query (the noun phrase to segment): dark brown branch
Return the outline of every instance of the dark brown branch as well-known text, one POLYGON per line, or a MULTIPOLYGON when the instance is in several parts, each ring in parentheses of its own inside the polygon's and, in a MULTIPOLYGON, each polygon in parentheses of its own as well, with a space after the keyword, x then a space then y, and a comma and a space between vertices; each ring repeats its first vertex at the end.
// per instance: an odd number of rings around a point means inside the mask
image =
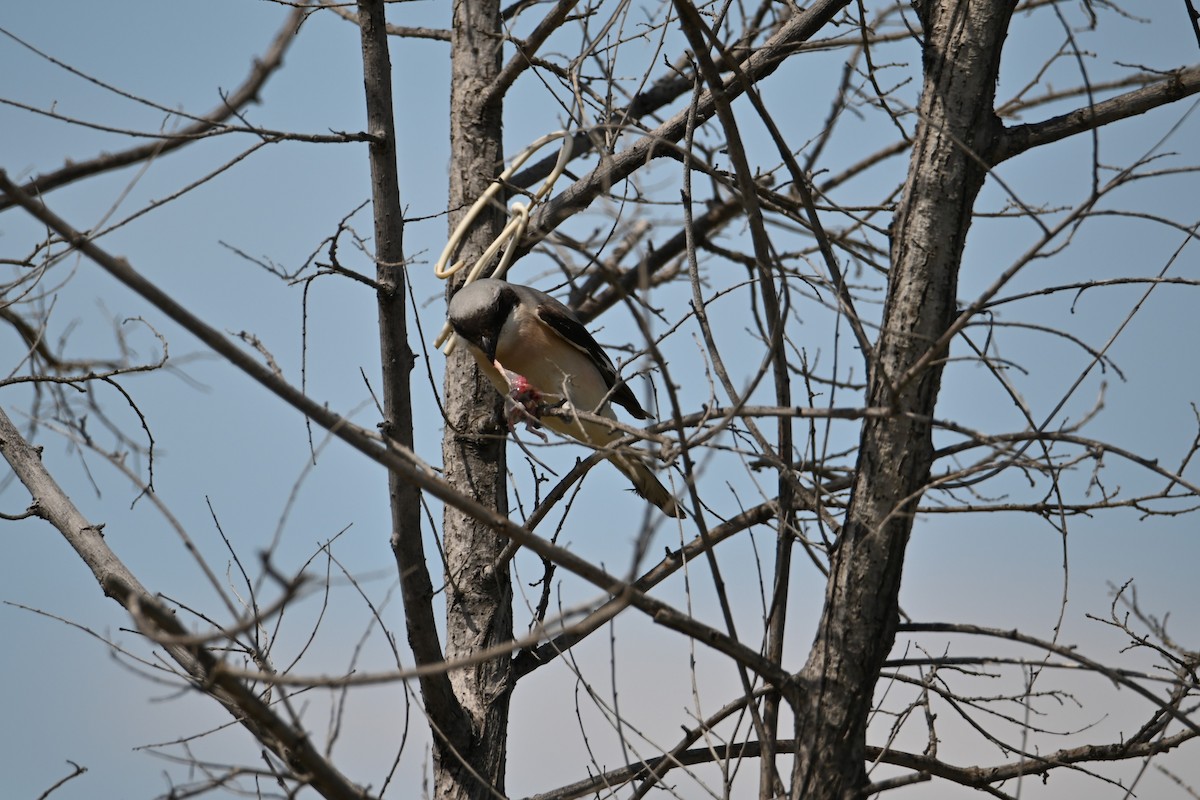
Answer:
MULTIPOLYGON (((667 553, 661 561, 649 570, 632 585, 640 591, 647 592, 712 547, 747 529, 768 522, 776 515, 775 502, 767 502, 747 510, 711 530, 705 541, 698 537, 677 550, 667 553)), ((518 679, 549 663, 589 635, 611 618, 610 607, 622 601, 614 599, 592 612, 588 618, 573 626, 570 631, 540 645, 520 652, 514 659, 514 674, 518 679)))
MULTIPOLYGON (((533 218, 518 255, 522 255, 562 222, 590 205, 599 194, 626 177, 656 155, 663 142, 678 142, 684 134, 689 111, 684 108, 634 144, 604 161, 584 177, 558 195, 533 218)), ((850 0, 819 0, 797 13, 768 41, 743 63, 743 70, 750 81, 757 81, 769 75, 800 45, 816 33, 848 4, 850 0)), ((696 119, 702 122, 712 117, 716 109, 712 91, 704 91, 696 105, 696 119)), ((691 80, 685 76, 675 76, 676 85, 657 87, 673 98, 691 87, 691 80)), ((742 93, 742 82, 734 79, 726 83, 725 89, 730 101, 742 93)), ((512 178, 516 185, 527 179, 524 173, 519 173, 512 178)), ((582 141, 577 140, 581 147, 586 147, 586 135, 582 141)), ((644 102, 651 103, 650 97, 646 96, 644 102)))
MULTIPOLYGON (((417 38, 448 42, 450 38, 450 30, 421 27, 403 26, 386 23, 386 35, 402 38, 417 38)), ((326 0, 321 0, 321 5, 332 11, 340 17, 354 24, 359 25, 359 16, 341 4, 326 0)))
POLYGON ((1194 4, 1193 0, 1184 0, 1189 20, 1198 44, 1200 46, 1200 13, 1194 4))
POLYGON ((894 765, 916 770, 966 786, 984 787, 1027 775, 1046 775, 1051 769, 1091 762, 1142 759, 1166 752, 1195 737, 1195 733, 1184 731, 1154 742, 1136 744, 1122 743, 1083 746, 1061 750, 1041 756, 1027 757, 1017 762, 992 766, 959 767, 922 755, 872 747, 867 748, 868 757, 894 765))
MULTIPOLYGON (((686 249, 687 233, 681 229, 663 243, 655 246, 637 263, 624 270, 618 276, 603 276, 610 285, 602 294, 595 294, 589 285, 585 285, 580 293, 585 298, 576 310, 584 321, 591 321, 626 297, 632 295, 644 281, 650 279, 684 254, 686 249)), ((727 200, 710 206, 707 211, 693 222, 693 236, 700 241, 714 235, 743 211, 743 205, 740 198, 732 197, 727 200)))
MULTIPOLYGON (((115 153, 107 153, 86 161, 71 163, 53 172, 37 176, 24 184, 23 189, 29 195, 42 195, 75 181, 157 157, 182 147, 216 128, 224 121, 235 115, 242 107, 255 100, 268 79, 283 63, 283 57, 296 35, 296 31, 306 12, 304 8, 296 8, 287 18, 275 36, 263 57, 255 60, 249 76, 237 89, 225 98, 222 104, 171 136, 115 153)), ((4 197, 0 199, 0 212, 13 206, 11 198, 4 197)))
POLYGON ((535 55, 546 39, 560 27, 570 12, 577 4, 579 0, 560 0, 553 9, 546 15, 529 36, 523 40, 513 39, 517 51, 499 73, 488 92, 485 104, 497 103, 522 73, 530 66, 535 55))
POLYGON ((14 311, 10 306, 2 306, 0 310, 0 319, 10 324, 25 343, 31 353, 35 354, 45 365, 47 369, 60 375, 76 371, 100 369, 107 371, 119 370, 122 366, 119 362, 108 360, 68 360, 52 352, 44 337, 44 330, 35 327, 27 320, 14 311))
MULTIPOLYGON (((126 260, 114 257, 11 182, 4 171, 0 169, 0 190, 84 255, 278 397, 363 454, 415 484, 435 498, 462 511, 543 558, 557 564, 612 595, 621 597, 666 627, 694 635, 695 624, 673 625, 678 613, 667 604, 647 596, 629 584, 570 551, 533 534, 504 515, 460 493, 410 452, 401 451, 396 441, 386 450, 375 436, 295 389, 132 268, 126 260)), ((746 665, 769 682, 793 695, 800 687, 791 674, 760 656, 756 651, 715 630, 707 629, 696 639, 746 665)))
MULTIPOLYGON (((1120 761, 1145 758, 1170 751, 1195 736, 1190 732, 1181 732, 1154 742, 1136 744, 1124 743, 1088 745, 1060 750, 1042 756, 994 766, 959 767, 925 755, 871 746, 866 747, 866 759, 903 767, 969 787, 984 787, 1027 775, 1045 775, 1052 769, 1096 761, 1120 761)), ((759 741, 723 745, 712 745, 649 759, 641 763, 617 768, 578 782, 529 797, 524 800, 572 800, 643 779, 653 774, 661 777, 675 768, 761 757, 763 749, 759 741)), ((772 750, 784 753, 795 750, 795 740, 784 739, 772 742, 772 750)), ((885 788, 877 783, 867 788, 872 794, 885 788)))
MULTIPOLYGON (((370 146, 372 196, 383 403, 383 419, 380 428, 386 447, 399 446, 398 453, 413 452, 413 429, 410 375, 416 359, 408 343, 403 248, 403 212, 400 202, 390 60, 383 0, 360 0, 357 18, 360 31, 368 131, 378 140, 370 146)), ((393 470, 387 474, 392 529, 390 543, 395 557, 404 605, 407 636, 418 666, 442 663, 445 659, 439 639, 432 603, 434 592, 422 540, 421 519, 421 496, 419 486, 393 470)), ((443 734, 456 739, 464 735, 469 725, 445 672, 434 672, 421 677, 422 694, 427 709, 443 734)))
MULTIPOLYGON (((0 409, 0 451, 35 500, 39 515, 53 525, 87 564, 106 595, 127 609, 140 629, 152 637, 187 637, 191 633, 138 580, 108 546, 99 526, 89 522, 71 502, 44 467, 38 450, 27 443, 4 412, 0 409)), ((266 747, 291 768, 295 776, 309 784, 324 797, 345 800, 363 800, 367 793, 352 783, 318 752, 303 731, 281 718, 255 692, 239 680, 221 674, 220 661, 207 647, 167 643, 163 647, 184 670, 194 687, 217 700, 266 747)))
POLYGON ((982 636, 1017 642, 1040 648, 1067 660, 1072 661, 1111 680, 1115 684, 1126 687, 1149 701, 1162 711, 1188 729, 1189 737, 1200 736, 1200 725, 1177 708, 1172 707, 1126 674, 1113 668, 1082 655, 1076 648, 1064 646, 1033 637, 1015 630, 1003 630, 968 624, 940 623, 901 623, 898 627, 899 632, 949 633, 982 636))
POLYGON ((1200 65, 1175 70, 1162 80, 1144 87, 1044 121, 1005 128, 992 148, 983 155, 989 166, 994 166, 1027 150, 1099 128, 1110 123, 1136 116, 1191 95, 1200 92, 1200 65))
MULTIPOLYGON (((758 283, 766 319, 776 403, 781 406, 791 406, 791 389, 786 350, 782 347, 785 322, 776 285, 776 266, 755 179, 729 98, 717 67, 709 53, 710 46, 715 45, 720 53, 720 42, 689 0, 674 0, 681 26, 692 48, 698 71, 708 85, 727 144, 726 149, 733 165, 752 240, 758 283)), ((794 476, 786 467, 779 470, 777 476, 779 503, 775 572, 763 651, 773 661, 782 662, 786 625, 787 596, 790 578, 794 517, 791 500, 797 489, 794 476)), ((760 740, 768 748, 761 762, 760 797, 779 796, 785 790, 777 767, 773 745, 778 735, 780 693, 771 692, 764 697, 761 712, 756 705, 750 705, 751 719, 760 740)), ((777 442, 774 449, 753 423, 747 426, 759 442, 763 457, 779 462, 779 454, 793 453, 793 436, 790 421, 780 418, 777 422, 777 442)), ((730 633, 734 633, 732 612, 727 602, 715 557, 709 548, 707 554, 730 633)), ((768 124, 769 119, 754 93, 754 85, 741 70, 735 68, 737 86, 750 97, 768 124)), ((739 673, 746 695, 752 693, 747 674, 743 668, 739 673)))
POLYGON ((79 765, 72 761, 68 760, 66 761, 74 768, 70 775, 65 776, 57 781, 49 788, 39 796, 37 800, 45 800, 55 791, 71 780, 87 772, 88 768, 79 765))

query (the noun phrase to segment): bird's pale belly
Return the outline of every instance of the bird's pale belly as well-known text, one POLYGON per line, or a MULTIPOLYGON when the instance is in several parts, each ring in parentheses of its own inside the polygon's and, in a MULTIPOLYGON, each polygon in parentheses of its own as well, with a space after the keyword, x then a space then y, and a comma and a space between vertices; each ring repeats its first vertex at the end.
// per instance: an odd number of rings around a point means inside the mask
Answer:
POLYGON ((499 347, 496 353, 497 360, 507 369, 524 377, 552 403, 565 399, 579 410, 611 416, 607 401, 609 389, 590 358, 580 351, 560 340, 552 341, 543 326, 527 326, 532 330, 523 330, 520 337, 501 337, 502 346, 508 341, 521 342, 521 347, 499 347))

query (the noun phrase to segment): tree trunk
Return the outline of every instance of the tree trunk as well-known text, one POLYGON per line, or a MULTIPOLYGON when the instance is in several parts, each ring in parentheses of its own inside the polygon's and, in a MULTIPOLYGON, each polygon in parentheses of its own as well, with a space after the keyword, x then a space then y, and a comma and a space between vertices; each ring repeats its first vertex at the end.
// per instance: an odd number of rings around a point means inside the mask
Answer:
MULTIPOLYGON (((502 121, 499 101, 487 105, 488 91, 501 67, 502 45, 498 0, 456 0, 453 12, 451 102, 450 231, 502 168, 502 121)), ((447 506, 444 515, 444 545, 446 562, 447 660, 459 659, 512 639, 512 588, 507 567, 492 569, 508 540, 484 525, 447 506)), ((489 799, 504 793, 511 657, 503 656, 451 673, 450 679, 468 722, 469 734, 461 741, 447 742, 435 738, 435 795, 441 800, 489 799)), ((464 347, 457 347, 447 361, 444 389, 445 427, 443 450, 446 479, 460 491, 507 514, 505 438, 499 395, 480 373, 464 347)), ((493 210, 481 214, 454 257, 473 263, 504 226, 503 215, 493 210)), ((461 283, 462 273, 453 280, 455 290, 461 283)))
POLYGON ((1008 0, 932 0, 916 4, 924 29, 923 63, 925 76, 908 178, 893 227, 889 285, 882 327, 870 372, 868 405, 893 407, 895 415, 865 421, 851 501, 833 558, 824 608, 814 647, 802 673, 806 693, 797 717, 798 749, 791 796, 799 798, 855 798, 866 783, 864 764, 866 724, 878 673, 894 642, 903 556, 913 523, 913 514, 929 475, 933 453, 931 428, 945 353, 936 353, 929 366, 905 381, 901 377, 926 354, 954 319, 957 277, 974 201, 987 174, 975 153, 984 152, 1000 128, 992 108, 1001 50, 1013 6, 1008 0))

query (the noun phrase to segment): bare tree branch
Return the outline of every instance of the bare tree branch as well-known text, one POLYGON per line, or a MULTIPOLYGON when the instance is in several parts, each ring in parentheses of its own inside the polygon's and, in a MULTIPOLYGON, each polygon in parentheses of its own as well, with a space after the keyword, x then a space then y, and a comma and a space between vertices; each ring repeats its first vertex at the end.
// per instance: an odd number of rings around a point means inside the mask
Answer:
POLYGON ((988 163, 994 166, 1030 149, 1057 141, 1081 133, 1095 130, 1108 124, 1142 114, 1200 92, 1200 66, 1193 66, 1173 71, 1160 81, 1127 93, 1039 122, 1007 127, 999 136, 994 145, 983 154, 988 163))
MULTIPOLYGON (((122 151, 104 154, 89 160, 72 162, 56 171, 37 176, 25 183, 22 188, 28 194, 38 196, 79 180, 163 155, 184 146, 219 127, 224 121, 237 114, 242 107, 258 99, 259 93, 273 73, 282 66, 284 57, 306 12, 304 8, 298 7, 286 19, 263 57, 255 60, 250 74, 242 84, 225 98, 222 104, 171 136, 122 151)), ((13 206, 11 197, 0 198, 0 212, 13 206)))
MULTIPOLYGON (((100 527, 86 520, 42 465, 40 453, 23 439, 7 415, 0 409, 0 451, 36 501, 39 516, 51 523, 64 537, 90 569, 106 595, 127 609, 138 628, 145 630, 151 638, 163 633, 171 637, 186 637, 190 634, 167 608, 139 582, 106 543, 100 527)), ((204 646, 167 643, 163 646, 189 677, 193 687, 212 696, 261 742, 324 797, 333 799, 362 800, 368 793, 353 784, 317 752, 306 735, 275 714, 256 693, 239 680, 222 675, 220 659, 204 646)))

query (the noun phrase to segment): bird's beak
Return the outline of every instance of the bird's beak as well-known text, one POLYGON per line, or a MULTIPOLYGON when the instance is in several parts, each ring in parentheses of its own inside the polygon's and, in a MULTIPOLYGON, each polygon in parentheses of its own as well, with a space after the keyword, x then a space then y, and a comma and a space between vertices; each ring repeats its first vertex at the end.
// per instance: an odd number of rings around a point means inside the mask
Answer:
POLYGON ((484 353, 490 363, 496 361, 496 352, 498 344, 498 337, 488 336, 480 336, 479 343, 480 348, 484 353))

